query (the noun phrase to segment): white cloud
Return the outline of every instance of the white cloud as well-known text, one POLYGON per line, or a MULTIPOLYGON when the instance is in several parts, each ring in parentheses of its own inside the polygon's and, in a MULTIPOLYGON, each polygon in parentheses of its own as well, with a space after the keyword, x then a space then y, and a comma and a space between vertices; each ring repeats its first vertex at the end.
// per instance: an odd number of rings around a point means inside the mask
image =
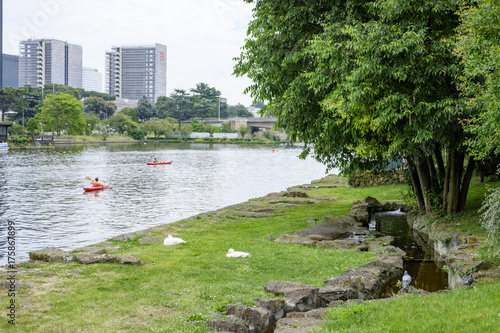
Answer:
POLYGON ((158 43, 167 45, 167 96, 175 89, 192 89, 197 83, 204 82, 221 91, 222 96, 227 98, 230 105, 240 103, 248 106, 252 103, 250 96, 243 94, 243 90, 252 82, 247 78, 237 78, 232 75, 234 63, 233 58, 239 56, 246 37, 246 30, 253 6, 240 0, 82 0, 4 0, 4 53, 18 54, 19 41, 30 38, 55 38, 83 46, 83 65, 104 72, 105 51, 110 50, 112 46, 133 45, 147 45, 158 43))

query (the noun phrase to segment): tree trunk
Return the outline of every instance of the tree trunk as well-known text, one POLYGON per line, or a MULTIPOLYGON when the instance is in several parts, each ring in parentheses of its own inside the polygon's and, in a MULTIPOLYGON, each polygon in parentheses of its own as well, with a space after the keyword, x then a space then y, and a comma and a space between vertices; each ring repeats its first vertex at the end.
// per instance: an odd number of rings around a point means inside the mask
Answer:
POLYGON ((463 166, 459 163, 460 159, 460 153, 455 149, 451 149, 450 152, 448 164, 449 169, 448 188, 448 192, 446 196, 446 214, 454 216, 458 210, 458 206, 460 186, 460 178, 461 170, 463 166))
POLYGON ((451 171, 450 153, 450 149, 447 149, 447 162, 445 170, 443 187, 443 191, 442 206, 443 212, 447 212, 448 208, 448 202, 449 182, 451 171))
POLYGON ((439 175, 444 178, 445 176, 445 168, 442 153, 441 148, 439 144, 436 144, 434 149, 434 153, 436 160, 439 175))
POLYGON ((425 206, 423 197, 422 190, 416 169, 414 164, 412 160, 408 158, 407 157, 407 162, 410 178, 416 199, 419 211, 425 211, 425 206))
POLYGON ((421 156, 423 157, 418 157, 418 161, 416 164, 416 168, 418 176, 422 191, 422 194, 424 202, 426 214, 428 214, 431 212, 432 206, 429 195, 430 177, 426 156, 421 156))
POLYGON ((429 172, 429 174, 430 178, 434 178, 436 175, 436 169, 433 157, 431 156, 433 155, 429 155, 427 156, 426 157, 426 161, 428 166, 429 172))
POLYGON ((460 191, 459 197, 459 201, 458 210, 459 212, 464 210, 466 205, 466 200, 470 183, 473 173, 475 165, 475 161, 472 156, 471 158, 470 156, 466 172, 465 173, 464 177, 460 191))

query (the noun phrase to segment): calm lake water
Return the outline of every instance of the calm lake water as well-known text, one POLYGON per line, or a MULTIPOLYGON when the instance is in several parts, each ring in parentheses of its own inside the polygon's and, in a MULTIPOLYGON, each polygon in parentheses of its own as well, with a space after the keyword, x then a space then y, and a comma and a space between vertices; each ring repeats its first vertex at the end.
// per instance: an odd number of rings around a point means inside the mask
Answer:
POLYGON ((16 262, 28 259, 28 251, 52 246, 68 250, 102 241, 117 235, 173 222, 204 212, 283 190, 290 186, 305 184, 325 176, 326 167, 309 157, 305 160, 298 159, 301 148, 278 146, 273 154, 270 147, 214 144, 176 144, 152 143, 144 144, 128 143, 124 144, 57 146, 53 149, 41 150, 13 150, 0 154, 0 265, 6 265, 7 235, 7 224, 14 221, 16 230, 16 262), (101 181, 111 181, 111 188, 95 193, 85 193, 82 189, 90 183, 85 177, 99 177, 101 181), (171 165, 149 166, 145 163, 151 161, 156 157, 164 161, 174 161, 171 165))

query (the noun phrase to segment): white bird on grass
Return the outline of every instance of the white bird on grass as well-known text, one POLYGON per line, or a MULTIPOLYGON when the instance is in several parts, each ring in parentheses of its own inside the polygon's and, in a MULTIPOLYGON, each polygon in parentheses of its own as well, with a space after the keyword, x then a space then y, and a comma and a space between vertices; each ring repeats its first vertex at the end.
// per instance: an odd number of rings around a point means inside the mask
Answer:
POLYGON ((402 278, 402 289, 406 292, 408 292, 409 285, 411 281, 411 277, 406 270, 405 270, 404 274, 402 278))
POLYGON ((168 236, 164 241, 164 245, 169 246, 174 245, 178 245, 184 243, 186 243, 187 242, 182 239, 177 237, 172 237, 172 235, 168 235, 168 236))
POLYGON ((230 248, 226 254, 226 257, 249 257, 250 255, 249 253, 238 251, 233 250, 235 249, 230 248))

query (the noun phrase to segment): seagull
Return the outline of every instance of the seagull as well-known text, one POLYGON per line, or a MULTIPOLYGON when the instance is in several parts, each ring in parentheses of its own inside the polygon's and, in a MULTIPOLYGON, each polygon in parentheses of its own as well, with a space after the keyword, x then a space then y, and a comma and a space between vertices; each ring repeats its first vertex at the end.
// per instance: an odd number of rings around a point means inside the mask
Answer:
POLYGON ((226 257, 249 257, 250 255, 250 254, 246 252, 236 251, 234 249, 230 248, 226 254, 226 257))
POLYGON ((168 236, 164 241, 164 245, 168 246, 173 245, 178 245, 183 243, 187 243, 183 239, 175 237, 172 237, 172 235, 168 235, 168 236))
POLYGON ((404 274, 402 278, 402 289, 406 292, 408 292, 409 285, 411 281, 411 277, 406 270, 405 270, 404 274))
POLYGON ((468 277, 464 280, 464 285, 472 285, 473 281, 473 277, 471 272, 468 277))

